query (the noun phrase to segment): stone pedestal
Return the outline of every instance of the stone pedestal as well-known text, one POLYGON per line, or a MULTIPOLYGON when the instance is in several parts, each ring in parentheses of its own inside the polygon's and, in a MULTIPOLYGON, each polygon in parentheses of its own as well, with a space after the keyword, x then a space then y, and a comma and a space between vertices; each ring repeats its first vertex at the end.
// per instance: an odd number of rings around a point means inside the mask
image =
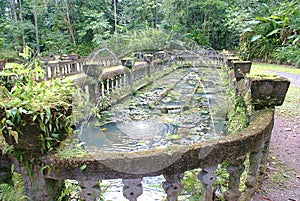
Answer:
POLYGON ((237 57, 228 57, 226 63, 230 70, 231 69, 233 68, 233 63, 234 61, 238 61, 241 60, 237 57))
POLYGON ((232 64, 233 62, 234 75, 236 79, 241 79, 245 77, 245 75, 249 73, 251 69, 252 62, 250 61, 233 61, 232 64))
POLYGON ((250 90, 251 96, 251 103, 254 107, 255 110, 263 109, 267 107, 273 107, 282 105, 286 95, 290 82, 288 79, 279 76, 267 75, 256 75, 258 76, 254 76, 248 77, 248 82, 250 90))
POLYGON ((170 201, 177 201, 179 193, 183 190, 183 184, 181 181, 182 177, 183 179, 183 174, 177 174, 173 175, 164 175, 164 176, 166 180, 167 181, 163 182, 163 187, 167 195, 167 200, 170 201))
POLYGON ((126 67, 131 69, 134 65, 135 63, 135 59, 130 57, 126 58, 121 59, 121 62, 122 66, 126 67))

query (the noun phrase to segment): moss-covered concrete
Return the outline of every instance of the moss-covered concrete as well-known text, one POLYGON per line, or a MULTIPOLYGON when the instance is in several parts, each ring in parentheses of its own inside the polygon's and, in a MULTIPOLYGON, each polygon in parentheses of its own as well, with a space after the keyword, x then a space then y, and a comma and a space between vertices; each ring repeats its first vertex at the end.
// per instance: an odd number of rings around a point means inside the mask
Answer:
POLYGON ((270 76, 250 76, 246 79, 248 79, 249 87, 251 95, 251 101, 255 108, 256 109, 261 109, 267 107, 273 107, 282 105, 286 95, 288 89, 291 82, 287 79, 279 76, 272 76, 268 75, 270 76))
MULTIPOLYGON (((191 169, 210 167, 228 161, 234 161, 239 157, 251 152, 255 152, 260 151, 264 144, 269 141, 274 121, 274 110, 272 109, 264 109, 256 112, 252 118, 249 126, 240 132, 220 138, 208 140, 204 142, 187 145, 177 145, 157 147, 153 149, 145 151, 127 152, 109 152, 90 150, 85 150, 81 154, 68 157, 64 157, 54 152, 42 158, 40 164, 43 171, 43 178, 56 180, 73 179, 80 181, 120 178, 141 178, 146 176, 167 175, 172 175, 179 174, 191 169)), ((117 66, 114 70, 110 69, 104 70, 102 75, 106 75, 108 77, 112 76, 116 73, 122 73, 125 67, 117 66)), ((150 82, 152 78, 136 85, 136 89, 150 82)), ((141 62, 140 64, 136 63, 135 68, 139 68, 139 66, 144 66, 146 62, 141 62)), ((17 165, 17 161, 14 161, 17 172, 23 170, 17 165)), ((161 62, 161 60, 153 60, 152 63, 161 62)))
POLYGON ((42 160, 44 164, 50 167, 45 176, 48 178, 63 179, 80 179, 84 178, 88 179, 99 178, 105 179, 116 178, 133 178, 165 174, 169 175, 179 173, 196 168, 210 166, 224 162, 233 160, 240 156, 250 152, 255 151, 261 148, 262 144, 269 140, 273 124, 274 111, 271 109, 261 111, 254 118, 248 127, 242 131, 233 135, 229 135, 223 138, 216 140, 211 140, 201 143, 185 146, 180 146, 162 147, 150 150, 139 152, 89 152, 84 157, 76 158, 62 159, 54 154, 47 156, 42 160), (79 169, 83 165, 87 165, 83 171, 79 169))

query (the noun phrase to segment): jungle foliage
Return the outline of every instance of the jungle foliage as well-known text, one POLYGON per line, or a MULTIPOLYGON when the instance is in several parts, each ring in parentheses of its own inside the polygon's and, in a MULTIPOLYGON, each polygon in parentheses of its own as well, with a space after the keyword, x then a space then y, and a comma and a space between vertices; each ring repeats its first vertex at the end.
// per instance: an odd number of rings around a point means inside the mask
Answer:
POLYGON ((299 2, 295 0, 284 0, 280 1, 270 0, 251 0, 247 1, 241 0, 236 1, 230 0, 146 0, 104 0, 100 1, 92 0, 87 1, 75 0, 63 0, 57 1, 45 0, 41 1, 25 0, 1 0, 0 5, 0 59, 15 60, 26 46, 32 47, 35 55, 42 55, 77 53, 81 55, 89 55, 93 50, 103 48, 108 39, 114 39, 117 46, 123 43, 118 43, 118 39, 130 38, 135 33, 139 33, 152 29, 163 32, 171 36, 179 34, 189 38, 201 46, 210 46, 216 49, 240 49, 243 57, 247 59, 258 58, 265 61, 284 62, 300 65, 299 52, 299 2))
POLYGON ((299 66, 300 64, 300 54, 299 50, 300 44, 300 12, 299 1, 292 0, 290 1, 285 0, 283 1, 265 1, 251 0, 244 4, 238 4, 229 7, 227 17, 227 22, 229 29, 240 36, 240 51, 242 54, 243 59, 251 59, 255 58, 267 62, 271 62, 293 64, 299 66))

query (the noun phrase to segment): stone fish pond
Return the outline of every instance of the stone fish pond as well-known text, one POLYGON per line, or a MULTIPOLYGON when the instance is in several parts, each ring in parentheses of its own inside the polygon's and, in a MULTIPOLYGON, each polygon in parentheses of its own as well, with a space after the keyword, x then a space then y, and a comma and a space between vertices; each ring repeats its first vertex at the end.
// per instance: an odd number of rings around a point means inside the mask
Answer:
MULTIPOLYGON (((104 195, 105 199, 112 200, 121 200, 121 196, 131 201, 144 200, 158 200, 166 196, 169 201, 177 200, 180 193, 184 192, 184 184, 182 180, 185 172, 201 168, 198 177, 202 190, 203 199, 209 201, 214 200, 217 175, 217 168, 225 162, 229 162, 226 171, 228 175, 228 188, 221 193, 225 201, 250 200, 258 186, 258 176, 264 173, 274 119, 274 107, 282 105, 289 83, 287 79, 279 77, 275 79, 262 76, 245 77, 245 79, 236 79, 230 67, 222 68, 232 87, 235 87, 235 96, 250 91, 252 113, 249 126, 237 133, 227 134, 226 129, 227 124, 226 119, 227 104, 224 85, 221 78, 218 67, 223 66, 225 61, 223 55, 211 50, 212 54, 187 52, 183 51, 175 51, 165 54, 167 58, 155 59, 150 62, 138 61, 134 66, 126 68, 115 62, 118 58, 104 58, 99 60, 97 65, 86 64, 86 59, 74 64, 79 73, 76 77, 81 78, 85 81, 84 89, 88 97, 77 103, 78 117, 84 120, 81 124, 76 124, 76 134, 72 137, 63 141, 57 151, 40 156, 38 161, 33 161, 31 170, 26 169, 26 164, 13 156, 1 156, 0 167, 6 167, 10 170, 12 164, 15 170, 23 175, 26 193, 31 200, 58 200, 59 195, 66 180, 71 180, 81 187, 80 199, 88 201, 98 200, 97 197, 104 195), (113 185, 112 196, 106 196, 106 187, 98 182, 104 180, 108 182, 115 179, 122 179, 113 185), (98 118, 92 118, 94 109, 89 103, 96 99, 96 107, 104 108, 98 118), (241 191, 241 176, 244 171, 246 175, 245 190, 241 191), (163 188, 159 190, 149 191, 149 184, 156 184, 163 188), (86 71, 84 67, 91 67, 97 74, 86 71), (270 97, 275 100, 270 103, 266 101, 270 97), (123 194, 116 197, 114 191, 123 194), (265 93, 264 87, 272 89, 265 93), (114 71, 104 71, 110 69, 114 71), (163 189, 165 193, 161 195, 163 189)), ((51 70, 64 69, 63 73, 72 67, 58 64, 54 66, 48 66, 51 70)), ((4 171, 5 175, 10 175, 11 171, 4 171)), ((78 98, 78 94, 74 93, 73 98, 78 98)), ((70 76, 75 72, 70 71, 70 76)))
POLYGON ((210 139, 216 139, 225 135, 226 131, 226 104, 225 89, 219 76, 218 69, 206 67, 201 67, 195 68, 191 66, 187 66, 179 68, 167 75, 157 80, 138 91, 132 96, 126 98, 110 108, 100 113, 100 119, 95 118, 84 124, 79 128, 76 136, 88 152, 108 151, 111 152, 128 152, 143 151, 155 148, 165 147, 173 144, 184 145, 200 142, 210 139))

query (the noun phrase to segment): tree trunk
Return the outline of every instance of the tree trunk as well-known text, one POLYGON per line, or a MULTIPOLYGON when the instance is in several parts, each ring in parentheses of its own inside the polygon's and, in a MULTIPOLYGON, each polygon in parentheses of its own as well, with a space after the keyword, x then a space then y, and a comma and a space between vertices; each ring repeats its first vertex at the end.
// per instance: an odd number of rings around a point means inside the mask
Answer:
MULTIPOLYGON (((15 4, 14 0, 10 0, 11 14, 13 18, 15 21, 16 23, 17 21, 17 16, 16 11, 15 4)), ((12 34, 13 36, 14 43, 17 44, 18 43, 17 36, 14 34, 12 34)))
POLYGON ((16 11, 15 4, 14 0, 10 0, 11 11, 12 13, 13 18, 17 21, 17 16, 16 11))
POLYGON ((189 10, 188 9, 189 1, 187 0, 186 1, 185 10, 186 8, 185 13, 185 34, 187 34, 188 30, 188 19, 189 15, 188 17, 189 13, 188 14, 189 10))
MULTIPOLYGON (((21 23, 23 23, 22 8, 22 4, 21 0, 18 0, 19 14, 19 19, 21 23)), ((25 42, 24 31, 22 31, 21 39, 22 41, 22 52, 25 48, 25 42)))
POLYGON ((63 19, 65 22, 69 30, 71 38, 72 38, 72 41, 75 48, 77 47, 77 46, 74 33, 71 22, 70 23, 69 8, 69 2, 70 1, 66 0, 66 16, 63 15, 63 19))
POLYGON ((117 10, 118 0, 114 0, 114 29, 115 35, 117 32, 117 10))
POLYGON ((37 11, 35 7, 33 11, 34 17, 34 22, 36 37, 36 45, 37 57, 40 53, 39 38, 38 28, 37 19, 37 11))

